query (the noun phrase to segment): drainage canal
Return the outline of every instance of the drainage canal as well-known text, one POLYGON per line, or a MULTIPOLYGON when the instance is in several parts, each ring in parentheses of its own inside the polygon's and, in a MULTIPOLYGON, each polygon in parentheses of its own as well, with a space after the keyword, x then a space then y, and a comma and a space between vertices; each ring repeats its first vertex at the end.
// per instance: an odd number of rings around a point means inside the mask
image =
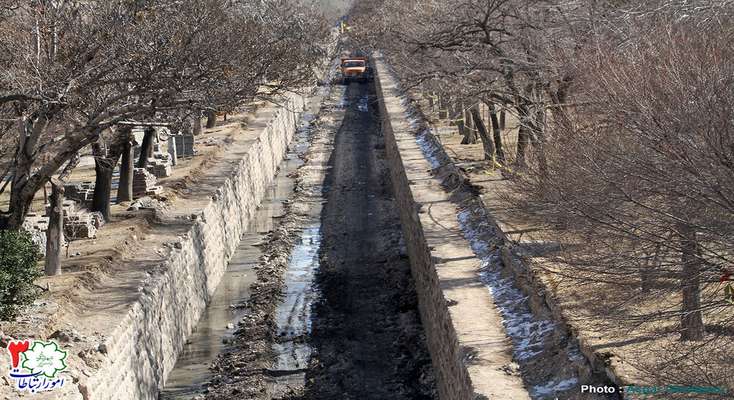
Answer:
POLYGON ((350 84, 331 89, 310 128, 300 130, 294 151, 279 174, 274 189, 241 247, 223 284, 173 372, 162 395, 162 399, 190 399, 206 392, 206 400, 252 399, 257 400, 433 400, 437 399, 433 372, 418 311, 416 294, 391 184, 373 85, 350 84), (246 303, 247 314, 238 313, 237 304, 246 303), (278 224, 268 225, 270 220, 283 214, 278 224))
MULTIPOLYGON (((215 293, 178 359, 173 371, 169 375, 164 388, 159 395, 162 400, 177 400, 190 399, 207 392, 207 387, 213 376, 210 367, 219 354, 230 350, 229 344, 233 339, 237 323, 246 313, 244 306, 249 299, 251 286, 257 281, 256 270, 262 255, 261 247, 268 234, 277 226, 278 220, 284 213, 284 204, 294 191, 294 180, 291 174, 304 163, 300 158, 308 148, 309 128, 313 114, 307 113, 288 153, 279 166, 278 172, 246 230, 215 293)), ((293 261, 300 267, 304 262, 300 257, 294 257, 293 261)), ((303 250, 303 257, 308 257, 309 250, 303 250)), ((311 301, 304 297, 301 301, 311 301)), ((305 270, 302 275, 307 279, 305 270)))

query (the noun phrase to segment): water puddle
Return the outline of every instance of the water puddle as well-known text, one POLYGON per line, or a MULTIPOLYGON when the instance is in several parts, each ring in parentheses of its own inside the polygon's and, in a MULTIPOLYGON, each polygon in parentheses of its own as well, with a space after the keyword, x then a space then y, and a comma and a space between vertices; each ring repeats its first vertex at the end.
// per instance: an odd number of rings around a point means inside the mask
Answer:
POLYGON ((364 95, 359 99, 357 107, 360 112, 369 112, 369 99, 368 95, 364 95))
POLYGON ((311 354, 311 349, 307 342, 309 336, 311 332, 311 306, 318 297, 314 285, 314 278, 319 266, 319 252, 321 241, 321 226, 320 221, 304 229, 298 242, 292 251, 286 275, 286 284, 283 301, 276 310, 276 319, 278 330, 278 340, 272 347, 277 356, 276 361, 270 371, 273 381, 271 388, 271 394, 286 393, 290 388, 304 385, 305 373, 311 354))
MULTIPOLYGON (((248 225, 246 232, 234 254, 226 271, 208 306, 186 344, 167 380, 164 388, 160 393, 159 400, 176 400, 191 399, 206 392, 206 386, 214 376, 209 368, 218 355, 228 350, 235 331, 237 322, 245 316, 245 309, 240 306, 247 302, 250 296, 250 287, 257 279, 255 270, 262 254, 260 247, 267 234, 274 229, 278 218, 284 215, 284 201, 288 200, 293 192, 295 181, 289 175, 304 163, 300 157, 309 147, 310 125, 314 114, 306 113, 288 154, 279 167, 279 171, 273 183, 268 189, 259 208, 248 225)), ((307 257, 309 252, 305 252, 303 257, 307 257)), ((310 241, 314 239, 303 237, 310 241)))

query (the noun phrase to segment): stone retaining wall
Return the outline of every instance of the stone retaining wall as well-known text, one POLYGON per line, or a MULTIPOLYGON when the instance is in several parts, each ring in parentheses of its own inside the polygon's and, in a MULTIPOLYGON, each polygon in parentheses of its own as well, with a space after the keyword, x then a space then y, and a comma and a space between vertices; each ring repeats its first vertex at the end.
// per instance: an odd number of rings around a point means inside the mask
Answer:
MULTIPOLYGON (((505 333, 491 295, 479 277, 480 266, 457 221, 457 202, 486 211, 479 195, 461 187, 464 177, 432 133, 417 135, 421 125, 411 113, 404 96, 385 65, 378 58, 376 65, 377 75, 376 84, 381 108, 383 129, 393 184, 418 295, 421 314, 436 375, 441 399, 462 400, 492 398, 525 399, 529 397, 520 377, 499 372, 512 364, 512 348, 505 333), (446 191, 445 186, 452 187, 451 194, 446 191)), ((580 381, 619 386, 624 384, 618 374, 568 322, 557 301, 516 252, 499 225, 488 212, 483 212, 481 224, 499 239, 485 245, 495 247, 504 266, 503 271, 526 296, 533 315, 550 319, 556 324, 555 333, 577 344, 583 358, 572 363, 580 381)))
POLYGON ((438 170, 424 154, 417 140, 415 127, 411 127, 400 90, 385 65, 378 59, 376 63, 376 87, 379 99, 388 160, 392 181, 419 301, 419 307, 437 380, 440 398, 444 400, 461 400, 499 398, 523 400, 529 397, 519 376, 505 373, 503 368, 512 363, 512 346, 502 327, 501 318, 494 306, 490 293, 481 281, 479 275, 481 263, 464 237, 456 217, 457 210, 436 174, 438 170))
POLYGON ((100 368, 88 379, 80 381, 78 386, 83 398, 96 400, 117 399, 157 399, 159 389, 174 366, 177 358, 220 280, 250 219, 273 178, 296 128, 305 100, 302 96, 291 95, 286 104, 273 112, 272 117, 261 130, 256 140, 249 143, 245 153, 229 155, 227 161, 233 165, 226 176, 207 176, 206 186, 214 189, 206 206, 192 215, 179 215, 161 224, 176 225, 178 217, 184 228, 166 261, 152 272, 147 280, 139 285, 140 296, 120 319, 117 326, 102 344, 106 357, 100 368))

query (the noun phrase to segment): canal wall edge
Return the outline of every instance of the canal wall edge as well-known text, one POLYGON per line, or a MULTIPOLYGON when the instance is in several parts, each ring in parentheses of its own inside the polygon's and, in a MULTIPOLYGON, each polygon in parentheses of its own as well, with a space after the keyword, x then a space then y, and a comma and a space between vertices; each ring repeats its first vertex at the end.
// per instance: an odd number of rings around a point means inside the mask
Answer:
POLYGON ((273 110, 257 138, 237 160, 226 159, 232 164, 229 176, 215 177, 214 186, 218 188, 211 194, 211 199, 201 211, 193 214, 190 229, 179 237, 167 259, 138 288, 140 296, 121 318, 119 324, 100 346, 104 346, 105 360, 95 373, 77 384, 83 399, 99 400, 114 399, 157 399, 159 390, 163 385, 210 298, 220 281, 247 225, 273 179, 295 132, 306 101, 304 95, 290 94, 281 105, 273 110))
POLYGON ((420 313, 435 374, 440 398, 444 400, 465 400, 497 398, 530 399, 519 376, 505 373, 503 368, 512 363, 512 346, 503 329, 500 316, 495 307, 490 293, 480 279, 481 262, 474 253, 469 242, 464 238, 456 216, 457 210, 429 158, 424 154, 416 135, 418 127, 409 115, 405 97, 386 64, 377 56, 375 80, 391 177, 419 302, 420 313))

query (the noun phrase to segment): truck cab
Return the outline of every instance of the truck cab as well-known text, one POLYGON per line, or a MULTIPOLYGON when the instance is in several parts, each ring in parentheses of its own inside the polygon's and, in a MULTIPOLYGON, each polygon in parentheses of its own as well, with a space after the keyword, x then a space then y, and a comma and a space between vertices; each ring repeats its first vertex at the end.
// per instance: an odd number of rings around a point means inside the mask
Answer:
POLYGON ((368 82, 371 78, 371 72, 369 66, 367 57, 341 57, 341 68, 343 83, 346 84, 353 81, 362 82, 368 82))

